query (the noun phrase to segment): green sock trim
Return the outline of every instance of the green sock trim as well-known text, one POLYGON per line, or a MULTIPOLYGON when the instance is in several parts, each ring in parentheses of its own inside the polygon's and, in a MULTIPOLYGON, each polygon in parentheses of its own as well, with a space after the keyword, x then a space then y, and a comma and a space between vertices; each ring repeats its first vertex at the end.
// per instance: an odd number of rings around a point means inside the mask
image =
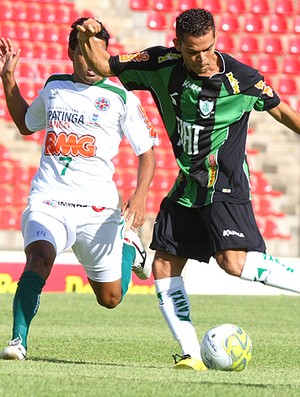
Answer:
POLYGON ((122 300, 128 290, 130 282, 131 282, 132 264, 135 259, 136 254, 135 249, 135 248, 125 243, 123 245, 122 266, 122 275, 121 279, 122 291, 122 300))
POLYGON ((39 307, 40 301, 40 295, 45 284, 43 278, 36 273, 31 271, 25 271, 21 276, 18 285, 14 299, 13 306, 13 335, 12 340, 18 337, 22 339, 22 344, 27 350, 27 339, 29 328, 31 321, 37 312, 39 307))

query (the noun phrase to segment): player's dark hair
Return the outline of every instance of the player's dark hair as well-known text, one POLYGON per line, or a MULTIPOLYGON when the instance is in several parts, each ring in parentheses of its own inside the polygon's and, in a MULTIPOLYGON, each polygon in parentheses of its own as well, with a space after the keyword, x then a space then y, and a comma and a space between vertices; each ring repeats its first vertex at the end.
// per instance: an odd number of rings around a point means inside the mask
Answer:
POLYGON ((193 8, 185 11, 178 15, 176 19, 176 36, 179 40, 183 40, 185 34, 196 37, 203 36, 207 34, 208 32, 212 30, 215 37, 215 24, 213 16, 210 12, 204 9, 197 8, 193 8))
MULTIPOLYGON (((72 29, 69 35, 69 48, 73 50, 73 52, 78 44, 77 35, 78 32, 76 28, 76 25, 83 25, 83 22, 93 17, 82 17, 73 22, 71 26, 72 29)), ((106 47, 108 47, 110 36, 108 32, 101 22, 97 21, 101 24, 102 30, 98 33, 97 33, 95 37, 102 40, 106 42, 106 47)))

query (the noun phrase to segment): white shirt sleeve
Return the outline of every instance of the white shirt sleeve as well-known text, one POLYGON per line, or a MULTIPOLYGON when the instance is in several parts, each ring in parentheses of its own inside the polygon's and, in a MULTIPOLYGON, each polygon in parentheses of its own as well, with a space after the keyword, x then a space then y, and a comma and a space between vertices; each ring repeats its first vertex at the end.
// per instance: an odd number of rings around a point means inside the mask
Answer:
POLYGON ((27 110, 25 117, 25 121, 27 128, 31 131, 38 131, 42 130, 46 128, 46 113, 45 104, 41 96, 39 95, 32 103, 27 110))
POLYGON ((145 111, 142 106, 140 100, 132 92, 128 92, 127 100, 126 105, 126 110, 124 115, 121 120, 122 127, 124 134, 128 140, 134 151, 137 156, 144 153, 149 150, 153 146, 158 144, 157 139, 157 132, 152 124, 148 118, 145 111))

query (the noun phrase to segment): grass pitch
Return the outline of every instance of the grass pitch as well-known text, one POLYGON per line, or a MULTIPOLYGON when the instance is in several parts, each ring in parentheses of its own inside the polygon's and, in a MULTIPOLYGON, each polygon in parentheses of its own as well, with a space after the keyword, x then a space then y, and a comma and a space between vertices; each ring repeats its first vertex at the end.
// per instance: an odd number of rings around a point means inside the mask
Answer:
MULTIPOLYGON (((231 322, 242 326, 251 337, 253 344, 253 357, 248 367, 241 373, 215 371, 198 372, 194 371, 174 370, 171 355, 180 351, 161 315, 155 295, 127 295, 120 306, 110 311, 98 306, 93 295, 85 294, 43 294, 39 311, 32 323, 29 339, 28 360, 19 362, 9 361, 0 361, 0 396, 11 397, 90 397, 155 397, 207 397, 299 397, 300 390, 300 296, 191 296, 192 317, 200 339, 207 329, 217 324, 231 322)), ((0 347, 4 347, 11 334, 11 320, 12 294, 2 294, 0 298, 0 347)))

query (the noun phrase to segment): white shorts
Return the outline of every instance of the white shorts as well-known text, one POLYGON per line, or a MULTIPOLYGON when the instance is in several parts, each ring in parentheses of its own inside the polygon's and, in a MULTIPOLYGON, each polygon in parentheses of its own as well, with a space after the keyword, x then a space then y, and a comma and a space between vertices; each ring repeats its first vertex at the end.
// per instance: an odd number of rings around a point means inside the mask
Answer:
POLYGON ((125 227, 125 223, 119 209, 99 209, 89 206, 70 205, 70 203, 64 203, 52 200, 39 201, 35 198, 24 211, 22 217, 22 232, 24 239, 24 247, 28 246, 31 242, 42 240, 50 242, 54 246, 57 256, 71 247, 79 262, 83 265, 89 279, 98 282, 110 282, 115 281, 121 278, 121 269, 123 242, 125 227))

